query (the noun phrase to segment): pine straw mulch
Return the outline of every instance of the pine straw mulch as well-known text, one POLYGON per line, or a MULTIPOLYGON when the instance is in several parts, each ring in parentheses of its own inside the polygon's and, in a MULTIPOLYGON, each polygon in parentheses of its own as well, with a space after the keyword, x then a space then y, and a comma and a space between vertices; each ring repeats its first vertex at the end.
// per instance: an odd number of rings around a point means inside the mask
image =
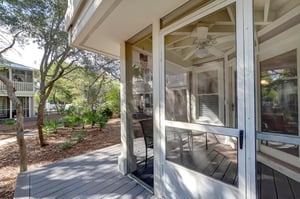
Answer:
MULTIPOLYGON (((101 131, 98 127, 90 127, 83 129, 80 126, 75 129, 69 128, 59 128, 58 133, 52 134, 46 138, 47 146, 42 148, 39 145, 38 140, 38 136, 25 136, 27 146, 28 160, 28 170, 55 162, 61 160, 86 153, 115 144, 120 143, 120 119, 111 119, 101 131), (84 140, 72 146, 72 148, 64 150, 64 151, 60 149, 59 145, 64 142, 69 141, 71 137, 82 131, 85 131, 86 136, 84 140)), ((19 170, 18 151, 18 147, 16 142, 5 145, 1 146, 0 147, 0 198, 13 198, 16 180, 19 170)), ((140 127, 135 125, 135 129, 140 127)))

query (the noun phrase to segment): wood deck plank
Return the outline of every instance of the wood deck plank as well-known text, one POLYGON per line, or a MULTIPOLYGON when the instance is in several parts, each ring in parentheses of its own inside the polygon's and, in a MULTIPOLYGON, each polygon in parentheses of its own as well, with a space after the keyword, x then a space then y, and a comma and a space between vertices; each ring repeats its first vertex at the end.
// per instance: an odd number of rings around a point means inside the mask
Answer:
POLYGON ((124 185, 123 185, 119 188, 113 192, 108 193, 103 196, 103 199, 115 199, 120 197, 124 194, 129 192, 131 190, 138 186, 141 186, 136 183, 137 182, 132 181, 128 183, 127 183, 124 185))
POLYGON ((256 184, 257 190, 256 190, 257 192, 257 198, 260 199, 261 199, 261 164, 257 163, 257 176, 256 180, 257 186, 256 184))
POLYGON ((138 195, 133 199, 149 199, 153 196, 149 191, 145 190, 144 190, 138 195))
POLYGON ((237 175, 237 164, 232 162, 231 162, 226 172, 225 173, 224 177, 223 177, 222 181, 229 184, 234 184, 235 179, 237 175))
POLYGON ((102 176, 95 180, 94 181, 93 183, 88 183, 90 182, 85 183, 84 185, 72 190, 69 192, 68 193, 68 197, 72 198, 78 195, 82 195, 87 194, 87 192, 91 193, 93 189, 105 188, 105 186, 109 186, 110 184, 116 182, 110 179, 119 180, 123 177, 118 174, 120 173, 116 174, 110 175, 112 174, 102 176))
MULTIPOLYGON (((94 152, 63 160, 56 163, 26 172, 23 174, 26 178, 19 177, 17 181, 17 187, 14 197, 17 198, 94 198, 127 198, 142 197, 149 198, 154 196, 128 177, 120 174, 117 167, 117 158, 120 153, 120 144, 113 146, 98 150, 94 152)), ((140 147, 144 146, 141 138, 138 142, 140 147)))
POLYGON ((270 168, 262 164, 261 165, 261 173, 262 171, 261 178, 261 198, 264 199, 277 199, 276 188, 274 181, 273 170, 270 168))
POLYGON ((15 195, 22 196, 29 196, 30 192, 30 178, 28 173, 27 172, 23 172, 25 173, 22 173, 18 175, 18 179, 16 184, 15 195))
POLYGON ((220 154, 219 154, 215 157, 216 158, 212 160, 207 167, 203 172, 205 174, 209 176, 212 176, 215 171, 223 160, 224 158, 224 156, 220 154))
POLYGON ((32 190, 32 194, 35 194, 40 193, 45 191, 49 191, 48 187, 65 187, 70 186, 75 183, 77 178, 85 179, 86 178, 92 174, 92 178, 96 178, 98 175, 99 177, 104 175, 108 172, 113 172, 117 173, 116 169, 112 170, 115 166, 115 164, 104 164, 108 162, 104 161, 103 162, 102 167, 100 167, 96 169, 92 169, 92 173, 91 174, 91 169, 86 169, 82 168, 78 170, 75 168, 71 166, 67 167, 63 172, 55 173, 58 172, 54 170, 53 172, 48 175, 42 175, 38 176, 43 180, 41 183, 35 183, 31 182, 31 185, 36 188, 32 190))
POLYGON ((199 162, 201 162, 201 164, 200 165, 196 165, 194 166, 196 171, 197 169, 199 172, 203 172, 209 165, 212 160, 215 159, 218 154, 216 151, 212 150, 208 152, 208 154, 203 157, 201 157, 199 158, 199 162))
POLYGON ((226 171, 230 164, 230 160, 225 157, 221 163, 213 174, 213 176, 212 174, 213 178, 221 180, 225 174, 226 171))
POLYGON ((289 178, 288 180, 292 190, 293 194, 295 198, 296 199, 300 198, 300 183, 295 181, 294 180, 289 178))
MULTIPOLYGON (((72 193, 73 191, 82 187, 87 184, 83 181, 81 180, 77 180, 74 182, 69 184, 65 184, 65 185, 61 187, 64 187, 58 190, 56 189, 52 189, 52 193, 50 194, 45 194, 43 191, 43 196, 54 196, 64 198, 64 196, 67 197, 69 197, 70 194, 71 196, 70 192, 72 193)), ((116 176, 112 178, 109 179, 113 179, 113 183, 121 179, 116 176)), ((110 182, 104 181, 101 182, 108 186, 110 182)), ((90 187, 85 187, 89 190, 92 188, 90 187)), ((90 183, 91 182, 87 183, 90 184, 90 183)))
POLYGON ((115 191, 121 188, 128 183, 132 182, 134 181, 128 178, 121 178, 121 179, 110 185, 105 187, 106 188, 100 189, 97 187, 98 189, 95 191, 90 192, 90 189, 88 193, 88 198, 93 199, 101 198, 110 194, 110 193, 117 192, 115 191))
MULTIPOLYGON (((141 186, 137 185, 139 186, 135 186, 132 190, 130 190, 122 195, 119 199, 129 199, 136 198, 137 196, 142 194, 142 193, 145 189, 141 186)), ((148 190, 147 192, 149 193, 148 190)))
POLYGON ((287 177, 280 173, 274 170, 274 179, 276 187, 277 195, 278 195, 278 199, 285 199, 289 198, 293 199, 294 197, 288 181, 287 177))

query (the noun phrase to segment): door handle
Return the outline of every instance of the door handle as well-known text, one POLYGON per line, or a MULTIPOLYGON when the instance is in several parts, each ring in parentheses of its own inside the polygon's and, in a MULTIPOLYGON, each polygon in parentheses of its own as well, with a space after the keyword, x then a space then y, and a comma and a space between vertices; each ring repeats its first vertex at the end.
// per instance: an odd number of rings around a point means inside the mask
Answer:
POLYGON ((239 145, 240 149, 243 149, 243 143, 244 131, 243 130, 239 130, 239 143, 240 147, 239 145))

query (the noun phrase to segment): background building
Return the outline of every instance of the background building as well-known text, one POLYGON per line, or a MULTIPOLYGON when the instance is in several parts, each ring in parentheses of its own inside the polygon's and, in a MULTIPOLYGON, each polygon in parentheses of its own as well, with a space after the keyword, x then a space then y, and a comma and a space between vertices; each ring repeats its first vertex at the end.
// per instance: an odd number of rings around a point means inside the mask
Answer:
MULTIPOLYGON (((19 64, 0 58, 0 74, 7 77, 12 81, 14 86, 16 90, 16 95, 21 101, 23 105, 24 117, 32 117, 34 114, 34 92, 33 73, 33 69, 27 66, 19 64)), ((16 114, 15 108, 12 102, 8 97, 5 85, 0 81, 0 119, 7 118, 13 118, 16 114)))

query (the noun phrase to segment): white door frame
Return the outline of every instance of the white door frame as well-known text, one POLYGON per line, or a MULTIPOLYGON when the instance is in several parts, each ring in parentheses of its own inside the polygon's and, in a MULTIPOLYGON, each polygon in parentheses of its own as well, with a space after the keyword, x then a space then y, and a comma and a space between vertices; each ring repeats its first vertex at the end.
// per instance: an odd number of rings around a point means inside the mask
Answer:
MULTIPOLYGON (((236 2, 236 11, 237 57, 237 78, 238 92, 245 92, 242 98, 239 94, 238 99, 239 109, 243 111, 244 114, 240 114, 239 117, 238 129, 233 130, 233 129, 209 126, 210 130, 217 133, 237 136, 236 131, 234 130, 244 129, 247 137, 247 141, 244 136, 243 140, 247 147, 247 151, 244 146, 239 152, 239 166, 238 168, 239 178, 245 180, 239 180, 239 189, 241 194, 241 198, 256 198, 256 175, 255 166, 256 162, 255 129, 255 118, 254 79, 253 27, 253 2, 248 0, 240 0, 236 2)), ((207 15, 236 1, 233 0, 216 0, 207 6, 177 21, 171 25, 161 30, 159 39, 160 43, 159 47, 160 51, 160 63, 159 74, 165 74, 164 51, 164 36, 173 31, 207 15)), ((165 127, 171 125, 174 127, 182 127, 182 123, 179 122, 165 121, 165 106, 164 102, 165 96, 165 79, 164 75, 161 75, 158 82, 160 82, 160 95, 161 104, 159 104, 160 112, 160 124, 161 138, 160 142, 161 148, 161 158, 163 161, 162 177, 164 182, 166 177, 165 175, 166 171, 165 158, 165 127)), ((184 127, 188 129, 207 130, 208 126, 196 124, 184 124, 184 127)), ((169 186, 164 183, 164 187, 169 186)))

